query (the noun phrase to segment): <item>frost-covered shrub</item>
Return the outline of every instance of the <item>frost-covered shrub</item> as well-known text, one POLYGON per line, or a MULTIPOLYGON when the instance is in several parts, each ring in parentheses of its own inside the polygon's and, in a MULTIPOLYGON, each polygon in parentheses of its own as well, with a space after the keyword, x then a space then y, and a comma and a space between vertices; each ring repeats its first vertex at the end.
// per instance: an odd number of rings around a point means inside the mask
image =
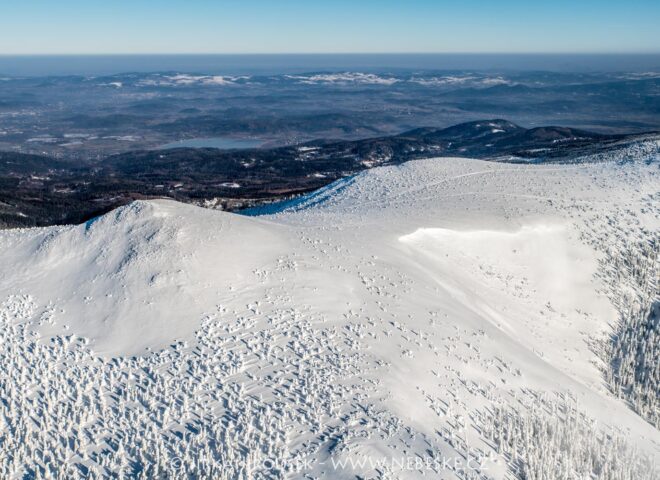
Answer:
POLYGON ((660 478, 660 471, 656 469, 651 459, 630 447, 624 437, 615 432, 601 428, 583 413, 570 400, 560 399, 548 401, 537 400, 529 407, 517 409, 507 405, 497 405, 485 415, 483 434, 496 450, 507 459, 511 471, 516 478, 527 480, 564 480, 584 479, 613 480, 652 480, 660 478))
POLYGON ((627 400, 636 412, 656 427, 660 429, 660 299, 658 290, 660 237, 656 236, 646 241, 626 245, 623 249, 610 249, 607 256, 608 265, 607 270, 611 286, 612 299, 619 312, 619 321, 615 328, 610 342, 604 350, 608 366, 606 375, 613 392, 619 397, 627 400))

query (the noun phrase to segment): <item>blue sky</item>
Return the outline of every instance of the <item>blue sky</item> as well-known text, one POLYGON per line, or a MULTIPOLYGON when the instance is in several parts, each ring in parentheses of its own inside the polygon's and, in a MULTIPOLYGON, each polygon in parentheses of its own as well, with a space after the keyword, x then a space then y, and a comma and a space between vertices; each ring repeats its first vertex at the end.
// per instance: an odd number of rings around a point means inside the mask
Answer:
POLYGON ((543 2, 532 0, 361 0, 306 0, 0 0, 0 54, 68 53, 213 53, 450 52, 617 52, 660 52, 660 1, 559 0, 543 2))

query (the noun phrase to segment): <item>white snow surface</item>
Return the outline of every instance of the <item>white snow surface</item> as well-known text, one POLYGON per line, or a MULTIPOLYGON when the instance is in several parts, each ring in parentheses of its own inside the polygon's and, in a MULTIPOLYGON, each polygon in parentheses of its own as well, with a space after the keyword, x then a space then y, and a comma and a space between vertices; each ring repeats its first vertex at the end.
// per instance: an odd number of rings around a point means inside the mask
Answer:
POLYGON ((352 72, 341 72, 339 73, 334 73, 307 75, 287 75, 288 78, 296 80, 304 84, 356 84, 379 85, 385 85, 389 86, 399 82, 400 80, 396 78, 380 76, 372 73, 352 72))
POLYGON ((593 343, 607 338, 618 315, 597 275, 602 252, 585 238, 598 229, 626 229, 626 222, 658 232, 658 160, 546 166, 513 165, 458 158, 437 158, 370 170, 333 184, 265 216, 242 216, 163 200, 135 202, 82 225, 0 232, 2 360, 13 386, 2 391, 12 408, 1 407, 6 418, 38 410, 51 415, 46 429, 11 418, 0 431, 0 472, 14 478, 39 468, 36 442, 53 442, 50 467, 59 473, 87 471, 104 478, 122 469, 145 474, 149 465, 163 463, 160 471, 201 478, 216 464, 215 478, 303 478, 356 478, 472 478, 455 469, 360 465, 340 468, 330 462, 350 458, 458 458, 466 452, 479 460, 481 478, 504 478, 507 460, 479 435, 479 414, 495 403, 518 405, 528 395, 569 395, 598 426, 617 432, 642 453, 660 459, 660 433, 609 393, 593 343), (262 462, 275 457, 286 466, 270 471, 262 462), (48 410, 43 403, 58 402, 69 410, 48 410), (200 428, 207 433, 192 440, 185 435, 200 428), (191 465, 195 457, 208 459, 209 465, 191 465), (69 446, 51 439, 75 438, 69 446), (610 214, 621 212, 615 225, 610 214))

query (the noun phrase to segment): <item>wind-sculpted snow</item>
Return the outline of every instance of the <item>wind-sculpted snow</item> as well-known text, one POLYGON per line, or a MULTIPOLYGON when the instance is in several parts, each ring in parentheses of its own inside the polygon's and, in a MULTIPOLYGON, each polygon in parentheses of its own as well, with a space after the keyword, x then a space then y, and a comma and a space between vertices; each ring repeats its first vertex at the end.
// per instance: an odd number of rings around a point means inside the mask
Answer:
POLYGON ((79 226, 0 232, 0 363, 0 478, 463 478, 659 478, 652 464, 660 454, 657 420, 657 235, 660 225, 658 164, 645 156, 575 165, 511 165, 464 159, 432 159, 368 171, 285 205, 273 206, 268 216, 239 216, 163 201, 137 202, 79 226))

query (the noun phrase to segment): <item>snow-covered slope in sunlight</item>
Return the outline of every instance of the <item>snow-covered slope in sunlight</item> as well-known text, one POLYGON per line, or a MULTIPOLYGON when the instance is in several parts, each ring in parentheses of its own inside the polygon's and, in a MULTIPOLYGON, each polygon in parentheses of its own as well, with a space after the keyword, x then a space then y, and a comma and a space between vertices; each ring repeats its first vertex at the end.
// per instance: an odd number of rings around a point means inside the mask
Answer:
POLYGON ((463 296, 465 303, 483 309, 480 317, 489 320, 521 344, 521 349, 531 349, 567 375, 578 377, 595 388, 601 383, 600 374, 594 367, 588 351, 587 332, 593 333, 616 319, 612 308, 607 299, 594 290, 592 280, 597 264, 594 253, 587 247, 571 240, 566 225, 536 225, 523 227, 516 231, 460 231, 441 229, 421 229, 400 239, 411 247, 420 263, 424 263, 437 282, 463 296))
POLYGON ((190 337, 199 326, 201 316, 221 299, 250 288, 255 269, 290 249, 277 227, 252 218, 213 212, 169 201, 133 202, 80 226, 5 233, 5 241, 11 242, 1 251, 2 263, 7 270, 0 283, 1 291, 26 292, 38 296, 43 305, 53 310, 51 321, 40 330, 50 333, 72 333, 93 340, 92 347, 98 354, 139 354, 146 347, 161 348, 177 339, 190 337))
MULTIPOLYGON (((658 158, 652 154, 622 162, 552 166, 511 165, 459 158, 441 158, 370 170, 273 209, 268 216, 242 216, 201 209, 164 200, 136 202, 79 226, 0 232, 1 361, 5 372, 1 391, 0 478, 82 477, 187 478, 500 478, 553 470, 549 477, 584 478, 655 478, 650 462, 660 456, 660 434, 646 408, 616 397, 607 382, 610 338, 637 288, 614 259, 623 250, 644 256, 630 272, 654 285, 653 252, 660 226, 658 158)), ((647 289, 634 300, 640 304, 654 299, 647 289)))

